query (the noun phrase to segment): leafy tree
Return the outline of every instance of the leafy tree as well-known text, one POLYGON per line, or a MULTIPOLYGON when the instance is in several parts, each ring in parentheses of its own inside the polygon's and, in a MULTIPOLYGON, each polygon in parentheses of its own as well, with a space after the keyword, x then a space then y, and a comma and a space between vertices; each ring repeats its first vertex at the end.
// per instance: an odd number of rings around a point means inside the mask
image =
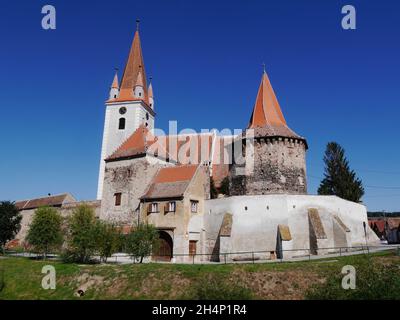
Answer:
POLYGON ((228 195, 230 194, 229 179, 228 175, 227 177, 225 177, 222 181, 219 189, 219 193, 223 194, 228 195))
POLYGON ((107 262, 108 257, 117 252, 120 246, 121 238, 121 234, 117 228, 113 225, 107 222, 98 220, 96 223, 94 229, 95 227, 94 235, 95 233, 95 244, 96 250, 100 257, 100 261, 107 262))
POLYGON ((64 255, 64 259, 68 261, 72 261, 84 263, 90 262, 92 256, 95 252, 96 248, 96 240, 98 240, 96 233, 96 218, 93 209, 86 205, 81 205, 75 209, 69 219, 68 228, 68 247, 67 251, 64 255))
POLYGON ((137 259, 141 263, 143 262, 143 258, 151 255, 152 251, 157 249, 159 245, 159 237, 157 229, 152 225, 144 223, 140 223, 127 235, 126 240, 126 246, 125 246, 127 253, 133 257, 136 262, 137 259))
POLYGON ((337 142, 329 142, 327 146, 324 157, 325 168, 324 179, 322 180, 318 190, 318 194, 323 195, 335 195, 344 199, 359 203, 364 193, 364 189, 362 185, 362 181, 357 177, 354 171, 350 169, 348 160, 346 159, 344 150, 337 142))
POLYGON ((48 207, 41 207, 36 210, 34 214, 33 219, 28 232, 26 240, 32 245, 37 252, 43 253, 45 260, 48 253, 52 250, 56 249, 60 247, 63 241, 62 229, 62 218, 58 211, 54 208, 48 207))
POLYGON ((213 199, 217 198, 218 194, 218 190, 216 189, 214 180, 211 176, 210 181, 210 195, 211 199, 213 199))
POLYGON ((22 217, 18 209, 13 202, 7 201, 1 201, 0 204, 0 245, 4 253, 5 244, 9 241, 15 238, 16 235, 19 231, 21 227, 21 223, 22 217))

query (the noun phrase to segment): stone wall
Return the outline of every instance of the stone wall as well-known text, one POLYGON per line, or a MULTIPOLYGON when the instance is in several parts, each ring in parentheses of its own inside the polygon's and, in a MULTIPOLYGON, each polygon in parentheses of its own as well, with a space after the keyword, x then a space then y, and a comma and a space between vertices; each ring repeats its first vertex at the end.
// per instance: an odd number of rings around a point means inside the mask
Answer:
POLYGON ((272 138, 257 138, 254 142, 253 156, 246 155, 246 163, 242 174, 238 174, 237 165, 234 165, 231 171, 230 186, 230 195, 256 195, 281 193, 290 194, 307 194, 306 171, 306 147, 304 141, 287 138, 274 137, 272 138))
MULTIPOLYGON (((53 207, 59 211, 64 220, 70 216, 75 208, 76 208, 80 205, 87 205, 93 209, 96 216, 100 216, 100 211, 101 201, 97 200, 93 201, 78 201, 65 203, 60 207, 53 207)), ((21 224, 21 228, 17 235, 16 235, 15 239, 17 239, 21 245, 24 243, 26 237, 35 212, 37 208, 33 208, 35 209, 21 210, 22 219, 21 224)))
POLYGON ((101 213, 100 218, 106 220, 114 222, 118 224, 133 224, 137 222, 139 210, 140 198, 145 192, 159 168, 173 165, 166 162, 148 155, 142 157, 126 160, 115 161, 106 163, 104 179, 104 184, 101 213), (118 206, 115 205, 115 193, 122 193, 121 204, 118 206))

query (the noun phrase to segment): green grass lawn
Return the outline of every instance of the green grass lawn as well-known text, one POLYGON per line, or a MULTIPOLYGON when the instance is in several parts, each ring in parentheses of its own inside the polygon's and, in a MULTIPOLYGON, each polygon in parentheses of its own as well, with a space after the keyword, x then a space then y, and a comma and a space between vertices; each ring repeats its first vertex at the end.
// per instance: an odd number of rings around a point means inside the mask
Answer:
MULTIPOLYGON (((358 255, 327 259, 299 262, 211 265, 158 264, 154 263, 144 264, 114 265, 88 265, 68 264, 52 261, 41 261, 24 258, 0 257, 0 278, 3 271, 4 287, 0 293, 0 299, 190 299, 198 297, 196 291, 198 287, 211 291, 222 291, 231 288, 246 289, 245 297, 257 299, 303 299, 306 293, 313 285, 323 283, 328 274, 340 274, 342 266, 349 264, 355 266, 365 263, 367 258, 380 264, 400 264, 400 257, 396 256, 393 251, 376 253, 369 256, 358 255), (44 290, 41 286, 42 279, 45 275, 41 273, 42 267, 48 264, 53 265, 56 270, 56 282, 57 286, 55 290, 44 290), (74 295, 79 288, 83 288, 85 294, 82 298, 74 295)), ((242 297, 236 295, 233 289, 231 297, 242 297)))

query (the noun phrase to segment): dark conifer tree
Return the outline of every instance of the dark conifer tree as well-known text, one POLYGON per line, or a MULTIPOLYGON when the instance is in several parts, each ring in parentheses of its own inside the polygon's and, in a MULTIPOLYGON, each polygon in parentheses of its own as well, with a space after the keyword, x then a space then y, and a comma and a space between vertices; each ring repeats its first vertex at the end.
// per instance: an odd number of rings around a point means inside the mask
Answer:
POLYGON ((346 159, 344 150, 337 142, 329 142, 327 146, 324 157, 325 169, 324 177, 318 189, 318 194, 323 195, 334 195, 347 200, 355 202, 360 202, 362 197, 364 194, 364 189, 362 185, 362 181, 357 177, 354 171, 350 169, 348 160, 346 159))

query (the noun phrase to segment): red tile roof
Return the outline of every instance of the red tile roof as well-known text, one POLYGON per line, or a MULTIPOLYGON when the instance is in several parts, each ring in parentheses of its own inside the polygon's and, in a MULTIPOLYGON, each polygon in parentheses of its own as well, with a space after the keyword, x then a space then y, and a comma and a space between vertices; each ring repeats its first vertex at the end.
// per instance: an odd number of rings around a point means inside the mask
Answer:
POLYGON ((118 99, 114 99, 111 101, 125 101, 136 100, 133 94, 134 92, 134 88, 138 80, 139 72, 143 73, 142 74, 142 79, 141 80, 143 84, 144 96, 141 100, 145 101, 147 105, 149 105, 148 98, 145 69, 142 52, 139 33, 140 32, 136 31, 134 37, 128 57, 127 61, 121 81, 120 92, 118 99))
POLYGON ((165 150, 162 150, 163 146, 160 146, 157 142, 157 138, 153 136, 151 132, 142 124, 125 142, 121 144, 121 145, 111 156, 106 159, 106 161, 110 161, 119 159, 123 158, 127 158, 148 153, 151 154, 158 154, 162 157, 169 157, 165 150))
POLYGON ((118 77, 117 72, 116 72, 113 80, 111 88, 115 88, 118 89, 119 87, 118 81, 118 77))
POLYGON ((181 165, 183 166, 169 167, 160 169, 156 175, 153 179, 148 189, 145 193, 140 199, 154 199, 177 198, 182 197, 187 189, 197 170, 199 166, 197 165, 181 165))
POLYGON ((70 194, 66 193, 67 194, 62 194, 58 195, 39 198, 28 200, 18 201, 15 203, 18 209, 21 210, 35 209, 44 206, 48 206, 61 207, 64 202, 65 202, 67 198, 71 198, 74 199, 70 194))
POLYGON ((303 140, 306 140, 298 135, 288 127, 276 96, 266 72, 264 71, 259 88, 248 128, 250 129, 254 129, 254 136, 257 137, 278 136, 296 138, 303 140))
POLYGON ((180 181, 187 181, 192 179, 198 167, 198 165, 181 165, 183 166, 169 167, 160 169, 158 173, 154 179, 153 178, 153 183, 177 182, 180 181))

